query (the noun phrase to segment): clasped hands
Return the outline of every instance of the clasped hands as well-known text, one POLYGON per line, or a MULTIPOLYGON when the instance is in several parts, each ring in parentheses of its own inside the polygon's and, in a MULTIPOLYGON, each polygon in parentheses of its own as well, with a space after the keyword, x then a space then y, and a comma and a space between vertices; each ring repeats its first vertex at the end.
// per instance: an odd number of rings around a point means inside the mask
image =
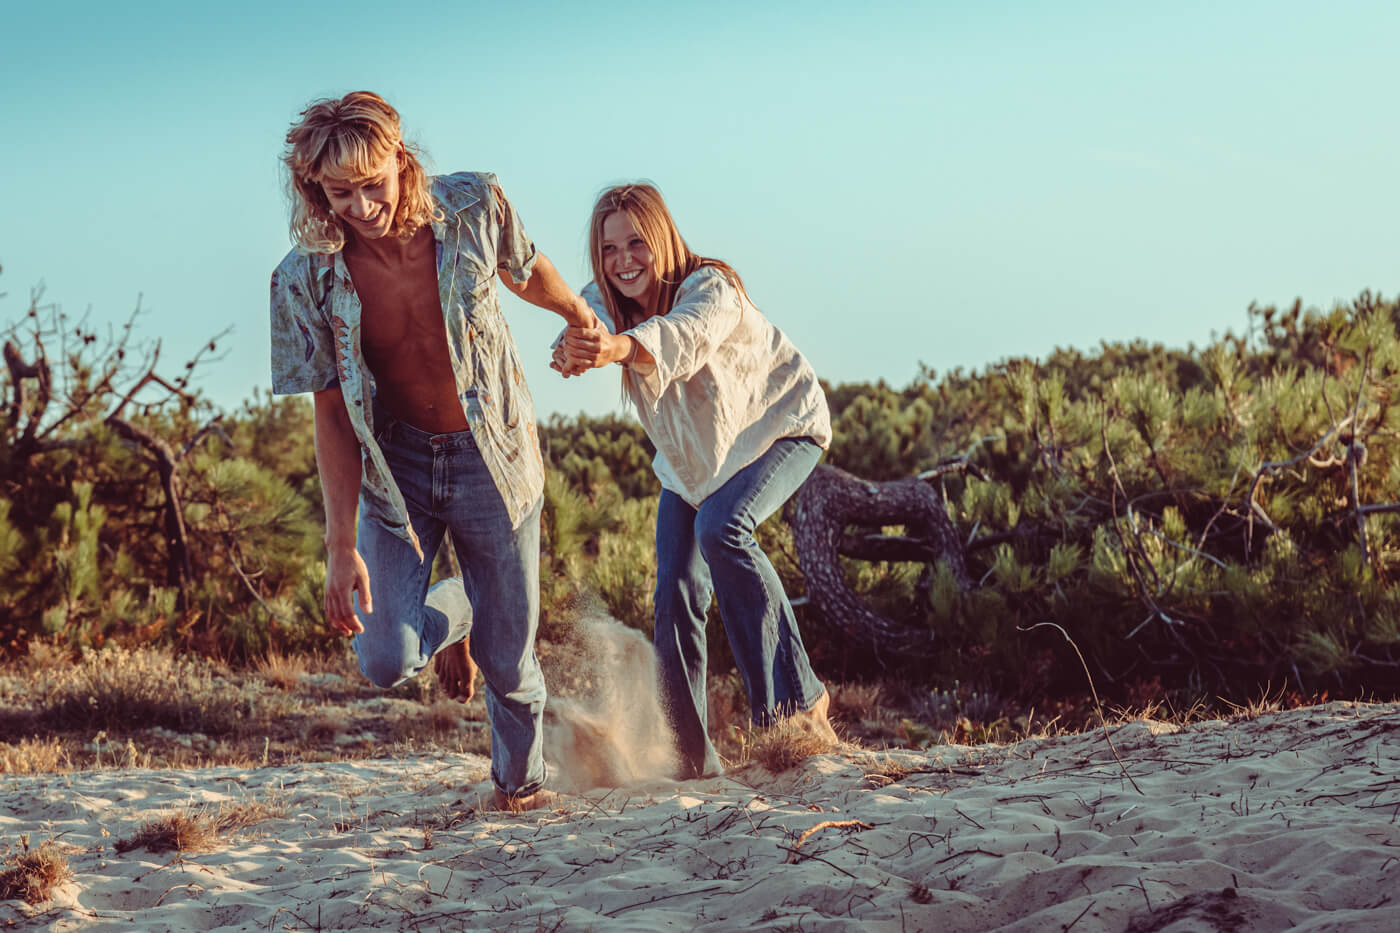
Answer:
POLYGON ((554 346, 551 367, 562 374, 566 378, 625 359, 631 351, 631 338, 612 334, 602 324, 597 317, 590 312, 591 320, 588 326, 568 325, 563 336, 554 346))

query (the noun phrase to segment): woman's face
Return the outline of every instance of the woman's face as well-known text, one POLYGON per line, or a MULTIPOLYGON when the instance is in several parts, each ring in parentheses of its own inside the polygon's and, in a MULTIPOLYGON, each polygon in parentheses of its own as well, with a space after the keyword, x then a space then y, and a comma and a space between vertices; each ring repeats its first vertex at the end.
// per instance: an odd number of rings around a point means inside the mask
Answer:
POLYGON ((622 211, 615 211, 604 219, 602 226, 602 258, 603 272, 609 282, 620 294, 639 303, 645 308, 650 308, 658 290, 652 253, 626 213, 622 211))

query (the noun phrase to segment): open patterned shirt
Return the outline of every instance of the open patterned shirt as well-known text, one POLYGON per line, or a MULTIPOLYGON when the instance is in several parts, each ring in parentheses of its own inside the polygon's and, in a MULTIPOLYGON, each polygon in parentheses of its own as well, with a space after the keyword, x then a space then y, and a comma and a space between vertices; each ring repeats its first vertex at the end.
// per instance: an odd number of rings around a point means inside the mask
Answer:
MULTIPOLYGON (((490 173, 462 173, 432 178, 432 194, 444 216, 431 224, 436 241, 439 290, 457 395, 480 452, 512 519, 517 526, 543 492, 544 473, 532 402, 515 345, 499 307, 495 271, 501 268, 518 284, 530 277, 538 252, 490 173)), ((271 278, 271 365, 273 393, 284 394, 319 391, 339 385, 362 453, 361 510, 410 543, 423 557, 402 497, 376 440, 373 405, 374 381, 361 347, 362 307, 342 254, 309 254, 294 249, 278 266, 271 278)))

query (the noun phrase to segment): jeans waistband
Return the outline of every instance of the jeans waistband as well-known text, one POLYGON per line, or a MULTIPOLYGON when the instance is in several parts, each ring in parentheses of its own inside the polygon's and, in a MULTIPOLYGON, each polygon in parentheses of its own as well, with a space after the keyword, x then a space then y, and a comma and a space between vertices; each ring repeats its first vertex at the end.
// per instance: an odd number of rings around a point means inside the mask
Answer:
POLYGON ((475 442, 470 429, 445 433, 432 433, 424 431, 400 419, 393 419, 386 433, 386 441, 396 441, 414 446, 429 447, 438 450, 474 446, 475 442))

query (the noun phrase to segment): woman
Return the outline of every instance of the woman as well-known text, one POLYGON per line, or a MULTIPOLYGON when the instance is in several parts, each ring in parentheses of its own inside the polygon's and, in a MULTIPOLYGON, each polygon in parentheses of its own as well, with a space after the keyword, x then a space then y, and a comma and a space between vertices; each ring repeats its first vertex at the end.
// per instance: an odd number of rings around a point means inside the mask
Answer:
POLYGON ((837 741, 827 719, 828 694, 811 670, 791 606, 774 568, 753 537, 755 528, 784 504, 811 472, 832 437, 827 403, 811 365, 750 301, 738 274, 727 263, 693 254, 680 235, 659 191, 648 184, 614 186, 599 197, 590 222, 590 254, 594 280, 583 292, 604 325, 593 329, 570 327, 555 352, 554 366, 567 376, 612 363, 622 364, 624 387, 657 451, 653 466, 662 486, 656 529, 657 573, 654 638, 664 702, 676 733, 682 778, 720 774, 721 765, 706 730, 706 611, 713 592, 750 702, 752 722, 763 727, 790 716, 800 717, 825 739, 837 741))

